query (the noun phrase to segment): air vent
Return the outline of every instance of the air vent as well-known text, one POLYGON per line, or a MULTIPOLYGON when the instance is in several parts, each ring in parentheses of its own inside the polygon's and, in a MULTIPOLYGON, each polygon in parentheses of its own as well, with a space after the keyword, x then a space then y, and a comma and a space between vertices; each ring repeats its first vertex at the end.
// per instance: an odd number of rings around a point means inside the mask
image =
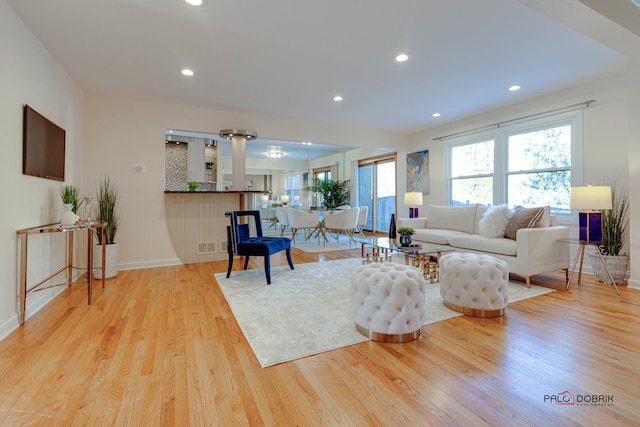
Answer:
POLYGON ((216 243, 215 241, 211 241, 209 242, 197 242, 196 254, 200 255, 201 254, 209 254, 216 253, 216 243))

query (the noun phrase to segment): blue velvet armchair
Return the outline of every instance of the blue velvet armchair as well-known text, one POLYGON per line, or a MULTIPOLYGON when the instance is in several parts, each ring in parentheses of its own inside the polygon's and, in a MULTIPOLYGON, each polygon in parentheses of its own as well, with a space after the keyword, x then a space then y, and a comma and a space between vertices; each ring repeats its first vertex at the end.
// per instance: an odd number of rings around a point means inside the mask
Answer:
POLYGON ((259 210, 242 210, 240 211, 233 211, 224 213, 230 218, 230 224, 227 228, 228 269, 226 278, 229 278, 232 270, 234 256, 245 256, 244 267, 246 271, 250 256, 260 256, 264 257, 264 267, 267 283, 271 285, 270 264, 270 256, 285 249, 289 265, 293 270, 294 267, 291 256, 291 239, 284 237, 267 237, 263 236, 259 210), (238 220, 245 217, 253 218, 255 224, 256 236, 250 236, 250 224, 241 222, 238 220))

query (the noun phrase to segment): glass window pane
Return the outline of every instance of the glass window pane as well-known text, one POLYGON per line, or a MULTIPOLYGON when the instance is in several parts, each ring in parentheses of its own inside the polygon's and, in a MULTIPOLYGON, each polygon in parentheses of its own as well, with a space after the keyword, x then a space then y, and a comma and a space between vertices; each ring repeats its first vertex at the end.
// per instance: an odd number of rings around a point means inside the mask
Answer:
POLYGON ((452 159, 451 164, 451 176, 455 177, 486 174, 490 174, 494 172, 494 140, 489 140, 482 142, 452 147, 451 152, 452 159))
POLYGON ((388 230, 391 214, 395 213, 396 201, 396 180, 395 161, 376 164, 376 210, 375 214, 376 222, 376 230, 384 231, 388 230))
POLYGON ((451 200, 450 204, 454 206, 476 204, 489 205, 493 204, 493 177, 483 177, 481 178, 474 178, 452 179, 451 182, 451 200))
POLYGON ((533 173, 509 175, 507 179, 508 191, 508 206, 514 206, 518 205, 527 206, 541 206, 550 205, 553 213, 571 214, 569 204, 570 196, 570 171, 558 171, 554 172, 533 173))
POLYGON ((517 171, 553 168, 566 167, 571 165, 571 125, 567 125, 558 127, 551 128, 515 135, 508 136, 508 154, 509 156, 508 171, 517 171))

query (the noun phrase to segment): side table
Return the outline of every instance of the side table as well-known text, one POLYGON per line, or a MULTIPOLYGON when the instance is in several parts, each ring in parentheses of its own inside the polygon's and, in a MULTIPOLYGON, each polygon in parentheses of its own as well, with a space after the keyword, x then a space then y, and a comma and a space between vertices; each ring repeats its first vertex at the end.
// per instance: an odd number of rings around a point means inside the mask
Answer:
POLYGON ((596 251, 612 283, 617 294, 620 295, 620 292, 615 282, 610 273, 605 260, 597 247, 603 242, 584 241, 579 239, 563 238, 557 240, 562 243, 573 244, 578 244, 579 247, 574 260, 571 271, 566 284, 565 289, 568 290, 579 258, 580 260, 580 266, 578 272, 578 278, 577 283, 580 284, 585 250, 587 246, 596 246, 596 251))

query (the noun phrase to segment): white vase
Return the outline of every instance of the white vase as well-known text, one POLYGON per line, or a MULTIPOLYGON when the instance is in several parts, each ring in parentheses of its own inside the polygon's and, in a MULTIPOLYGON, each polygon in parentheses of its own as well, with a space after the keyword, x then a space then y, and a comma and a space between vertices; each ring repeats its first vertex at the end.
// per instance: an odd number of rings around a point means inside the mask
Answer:
POLYGON ((61 224, 64 226, 72 226, 77 222, 78 218, 78 216, 72 211, 73 205, 74 204, 63 204, 64 210, 64 211, 61 216, 61 224))
MULTIPOLYGON (((112 244, 107 244, 106 247, 105 272, 105 279, 109 279, 117 276, 118 270, 118 246, 117 242, 112 244)), ((93 251, 94 279, 102 279, 103 274, 101 266, 102 266, 102 245, 96 244, 93 251)))

